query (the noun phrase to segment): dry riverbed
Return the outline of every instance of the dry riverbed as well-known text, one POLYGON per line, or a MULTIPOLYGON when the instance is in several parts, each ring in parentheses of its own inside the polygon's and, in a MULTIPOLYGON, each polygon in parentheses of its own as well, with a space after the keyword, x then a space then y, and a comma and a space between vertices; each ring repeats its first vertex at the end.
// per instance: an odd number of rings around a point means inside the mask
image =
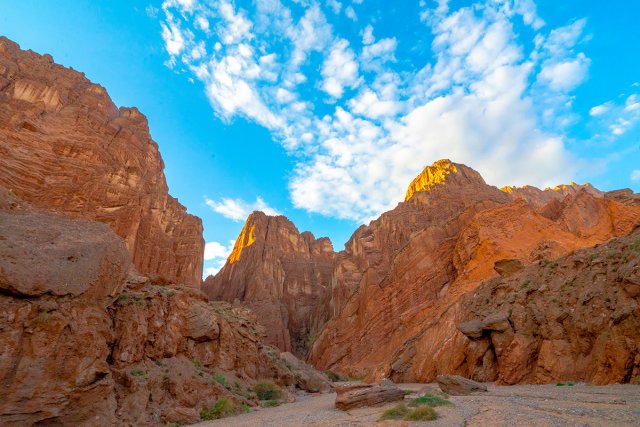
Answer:
MULTIPOLYGON (((378 422, 383 412, 396 404, 351 410, 344 412, 334 408, 335 393, 300 397, 296 402, 273 408, 260 409, 249 413, 214 421, 199 423, 199 427, 236 427, 337 426, 444 426, 448 427, 457 426, 607 426, 615 427, 630 426, 640 426, 640 385, 628 385, 594 386, 579 384, 573 386, 537 385, 497 386, 488 383, 488 392, 469 396, 453 396, 449 398, 453 405, 436 407, 439 417, 436 421, 422 422, 392 421, 378 422)), ((417 391, 423 388, 424 384, 401 384, 402 389, 417 391)), ((438 386, 427 386, 436 391, 438 386)))

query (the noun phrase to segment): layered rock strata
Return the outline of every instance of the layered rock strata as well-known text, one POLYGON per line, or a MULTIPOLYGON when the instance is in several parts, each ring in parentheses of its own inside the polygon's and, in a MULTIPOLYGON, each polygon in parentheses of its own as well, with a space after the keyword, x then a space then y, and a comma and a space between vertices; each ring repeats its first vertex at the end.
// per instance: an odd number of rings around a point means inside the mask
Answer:
POLYGON ((164 166, 157 145, 150 136, 146 118, 135 108, 117 108, 104 88, 87 80, 82 73, 55 64, 50 56, 21 50, 18 45, 5 38, 0 36, 0 133, 0 185, 12 190, 17 196, 35 206, 62 213, 70 217, 96 220, 105 223, 123 239, 138 271, 151 276, 162 276, 172 281, 198 287, 201 282, 204 245, 200 218, 187 214, 185 207, 169 194, 163 170, 164 166))
POLYGON ((269 343, 300 356, 306 355, 308 344, 313 336, 328 319, 328 300, 335 253, 328 238, 315 239, 310 232, 300 233, 294 225, 283 216, 271 217, 261 212, 254 212, 249 217, 226 264, 216 276, 208 276, 203 285, 203 290, 210 299, 241 303, 252 310, 266 329, 269 343))
POLYGON ((222 397, 238 405, 256 406, 258 402, 250 387, 259 379, 270 379, 284 386, 297 386, 312 391, 326 390, 328 380, 305 364, 264 344, 264 330, 250 311, 221 302, 210 303, 201 291, 178 285, 161 285, 134 273, 125 243, 103 223, 54 215, 31 208, 0 187, 0 350, 0 425, 77 425, 106 426, 121 425, 152 426, 199 421, 201 409, 210 408, 222 397))
MULTIPOLYGON (((576 251, 628 235, 640 224, 637 196, 628 191, 603 193, 589 185, 574 184, 543 190, 531 187, 501 189, 487 185, 478 173, 463 165, 441 160, 426 168, 410 185, 404 202, 355 232, 342 251, 336 254, 326 253, 327 263, 333 262, 330 274, 322 279, 331 286, 316 300, 324 312, 305 311, 302 318, 308 324, 321 324, 328 318, 319 335, 306 341, 313 343, 308 361, 318 368, 355 376, 367 375, 371 379, 389 377, 398 382, 432 381, 440 374, 459 374, 484 381, 517 382, 541 382, 569 376, 553 367, 544 376, 529 365, 525 370, 516 357, 535 359, 537 354, 525 351, 509 341, 518 350, 503 364, 492 342, 458 328, 470 294, 474 296, 487 280, 516 280, 526 269, 553 262, 576 251), (506 373, 510 366, 523 368, 521 376, 511 376, 506 373)), ((263 257, 265 237, 249 233, 240 255, 230 260, 218 277, 206 279, 220 290, 212 296, 268 312, 283 303, 281 294, 267 291, 268 298, 254 296, 273 277, 278 277, 285 286, 287 281, 279 266, 279 260, 294 256, 291 247, 274 238, 267 251, 273 256, 263 257), (244 256, 256 243, 254 255, 244 256)), ((578 355, 593 348, 583 342, 579 347, 572 347, 559 361, 578 367, 570 373, 576 378, 601 383, 628 381, 638 364, 626 365, 626 375, 622 376, 601 359, 581 364, 575 362, 578 355)), ((596 332, 569 328, 564 331, 569 342, 579 341, 580 334, 596 332)), ((298 269, 310 269, 316 264, 312 257, 297 257, 298 269)), ((544 316, 561 306, 556 297, 540 308, 544 316)), ((285 322, 275 323, 265 317, 265 322, 284 336, 289 330, 285 322)), ((484 298, 487 309, 501 305, 498 296, 490 294, 484 298)), ((602 277, 594 286, 603 291, 614 277, 602 277)), ((541 327, 539 323, 526 323, 532 329, 521 333, 536 334, 541 327)), ((625 340, 637 339, 631 328, 624 328, 625 340)), ((316 282, 297 279, 296 287, 311 286, 316 282)), ((283 219, 278 219, 279 229, 294 229, 283 219)), ((630 349, 625 360, 636 357, 638 351, 630 349)), ((504 298, 519 298, 514 288, 504 298)), ((545 339, 531 341, 531 349, 542 343, 545 339)), ((251 229, 251 217, 244 229, 246 235, 251 229)), ((633 301, 621 300, 620 304, 633 306, 633 301)), ((585 281, 576 291, 589 286, 585 281)))

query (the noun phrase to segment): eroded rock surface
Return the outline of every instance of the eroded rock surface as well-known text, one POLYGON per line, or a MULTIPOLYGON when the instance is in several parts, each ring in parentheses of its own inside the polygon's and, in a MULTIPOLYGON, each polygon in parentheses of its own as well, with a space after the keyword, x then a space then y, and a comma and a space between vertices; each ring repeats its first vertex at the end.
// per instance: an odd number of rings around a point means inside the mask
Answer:
MULTIPOLYGON (((631 233, 640 223, 640 212, 635 195, 626 191, 603 193, 588 185, 573 184, 544 190, 529 187, 500 189, 487 185, 478 173, 464 165, 441 160, 426 168, 410 185, 404 202, 354 233, 343 251, 333 255, 327 249, 325 265, 334 263, 328 279, 325 272, 321 283, 330 283, 330 288, 318 294, 317 304, 324 312, 307 311, 299 316, 307 324, 320 324, 329 319, 313 344, 308 361, 319 369, 333 371, 355 377, 364 375, 373 380, 387 377, 397 382, 433 381, 439 374, 456 374, 481 380, 507 383, 548 381, 568 377, 559 367, 565 363, 574 367, 570 374, 576 378, 600 383, 628 381, 637 368, 637 350, 632 346, 625 347, 625 376, 615 364, 583 355, 597 347, 593 339, 581 339, 582 334, 591 335, 595 329, 568 328, 561 331, 572 344, 560 351, 539 339, 510 336, 514 321, 507 308, 500 305, 501 298, 518 299, 517 289, 483 296, 487 313, 485 317, 464 318, 470 311, 468 296, 475 295, 487 280, 517 281, 533 267, 552 263, 583 248, 588 248, 631 233), (544 353, 551 350, 560 360, 557 366, 549 367, 544 353), (540 357, 547 368, 544 375, 535 366, 540 357), (487 335, 499 337, 500 343, 485 339, 487 335)), ((232 258, 218 276, 208 279, 219 290, 215 296, 238 301, 256 310, 282 312, 280 306, 290 297, 278 289, 290 287, 278 260, 295 258, 298 270, 309 271, 317 266, 313 257, 296 255, 288 239, 272 238, 267 246, 250 219, 241 238, 241 254, 232 258)), ((527 324, 527 334, 541 334, 548 316, 562 305, 560 295, 545 301, 535 318, 546 319, 527 324)), ((592 292, 612 287, 613 276, 597 276, 592 292)), ((297 289, 313 288, 318 281, 304 274, 295 279, 297 289)), ((268 324, 275 324, 278 335, 288 328, 287 322, 272 323, 273 315, 265 316, 268 324)), ((638 338, 632 328, 626 328, 619 335, 632 342, 638 338)), ((585 270, 595 275, 597 267, 585 263, 585 270)), ((619 303, 631 308, 636 303, 620 299, 619 303)), ((295 230, 288 222, 277 229, 295 230)), ((591 287, 586 279, 577 289, 591 287)), ((587 304, 584 316, 590 311, 598 312, 587 304)), ((297 235, 297 231, 273 235, 297 235)), ((607 322, 607 314, 600 314, 602 322, 607 322)), ((281 347, 283 341, 271 340, 281 347)))
POLYGON ((374 406, 385 403, 403 400, 406 392, 395 386, 388 386, 372 384, 355 384, 351 385, 345 385, 336 387, 336 392, 335 407, 344 411, 360 407, 374 406))
POLYGON ((322 386, 315 381, 321 375, 289 355, 284 359, 277 350, 264 344, 265 332, 249 310, 221 302, 210 303, 201 291, 178 285, 158 285, 128 268, 131 264, 124 242, 102 223, 67 218, 29 208, 0 186, 0 365, 0 425, 77 425, 106 426, 121 425, 152 426, 199 421, 202 408, 210 408, 223 396, 237 404, 258 405, 257 399, 249 388, 256 380, 270 379, 283 386, 295 386, 315 392, 322 386))
POLYGON ((255 312, 260 322, 265 326, 269 343, 299 356, 306 355, 308 343, 328 318, 329 314, 327 306, 335 253, 328 238, 315 239, 310 232, 301 232, 284 216, 270 217, 261 212, 254 212, 249 217, 225 266, 216 276, 208 276, 203 285, 203 290, 211 300, 221 300, 241 303, 255 312))
POLYGON ((92 83, 79 72, 55 64, 50 56, 22 50, 7 38, 0 37, 0 160, 0 185, 12 190, 15 195, 35 206, 59 212, 71 217, 95 220, 105 223, 124 240, 138 271, 151 276, 162 276, 172 281, 198 287, 201 282, 204 245, 200 218, 187 214, 185 207, 169 195, 163 170, 164 166, 156 144, 151 138, 146 118, 135 108, 116 108, 103 87, 92 83))

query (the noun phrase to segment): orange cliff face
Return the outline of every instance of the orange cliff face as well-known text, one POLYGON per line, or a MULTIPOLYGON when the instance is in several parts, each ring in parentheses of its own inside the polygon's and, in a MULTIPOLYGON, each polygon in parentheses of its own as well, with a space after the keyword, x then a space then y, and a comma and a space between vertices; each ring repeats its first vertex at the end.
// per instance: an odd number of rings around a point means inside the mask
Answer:
MULTIPOLYGON (((499 344, 468 337, 458 329, 458 323, 472 316, 467 307, 484 280, 515 274, 528 266, 549 263, 578 249, 604 242, 614 237, 627 235, 640 224, 640 209, 614 200, 591 188, 548 190, 529 189, 534 198, 503 191, 486 184, 476 172, 465 166, 445 161, 436 162, 413 181, 407 193, 407 201, 354 233, 344 252, 338 254, 332 282, 331 308, 333 315, 314 344, 309 359, 317 368, 378 378, 386 376, 398 381, 432 381, 437 374, 456 373, 488 381, 498 380, 505 383, 546 381, 567 374, 559 367, 582 359, 582 351, 571 351, 581 333, 596 335, 600 332, 595 326, 583 333, 565 326, 562 336, 551 335, 523 341, 520 336, 535 335, 543 317, 557 309, 552 296, 539 308, 537 322, 522 322, 515 334, 502 334, 499 344), (544 339, 561 339, 563 360, 555 364, 548 359, 559 352, 541 353, 537 351, 544 339), (544 373, 536 370, 536 361, 546 365, 544 373), (519 376, 510 374, 514 368, 523 370, 519 376), (512 350, 502 353, 495 345, 512 350)), ((609 359, 600 354, 571 372, 574 378, 605 383, 620 380, 620 371, 608 371, 609 359)), ((512 288, 510 295, 485 293, 484 310, 488 316, 501 298, 518 297, 512 288)), ((640 357, 640 351, 632 349, 625 353, 630 357, 640 357)), ((607 286, 605 282, 595 286, 601 292, 607 286)), ((516 307, 532 317, 526 307, 516 307)), ((625 334, 634 329, 625 326, 625 334)), ((631 375, 633 368, 628 368, 626 374, 631 375)), ((628 299, 621 304, 633 304, 628 299)))
POLYGON ((89 81, 80 73, 55 64, 49 55, 41 56, 30 51, 22 51, 14 42, 0 36, 0 101, 4 107, 0 111, 0 185, 12 190, 15 195, 37 207, 53 210, 71 217, 97 220, 107 224, 123 239, 138 271, 151 276, 160 275, 172 281, 198 287, 201 282, 204 246, 201 219, 187 213, 185 207, 169 194, 163 170, 164 165, 156 144, 150 136, 146 118, 135 108, 116 108, 104 88, 89 81))
POLYGON ((282 216, 272 217, 260 212, 254 212, 248 218, 224 267, 216 276, 210 276, 204 281, 203 290, 211 300, 220 300, 239 303, 255 312, 259 320, 266 328, 268 342, 284 351, 289 351, 299 355, 306 355, 308 343, 327 319, 328 311, 325 305, 328 299, 334 255, 331 243, 327 238, 316 239, 310 232, 300 233, 290 221, 282 216))

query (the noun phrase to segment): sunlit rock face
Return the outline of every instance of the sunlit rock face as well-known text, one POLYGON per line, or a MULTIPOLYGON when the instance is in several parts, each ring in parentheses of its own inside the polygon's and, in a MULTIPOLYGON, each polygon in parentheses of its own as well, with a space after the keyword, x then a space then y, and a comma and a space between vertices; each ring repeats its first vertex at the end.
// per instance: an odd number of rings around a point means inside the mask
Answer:
MULTIPOLYGON (((368 375, 372 378, 390 377, 397 381, 432 381, 439 374, 454 373, 487 381, 518 382, 542 382, 567 376, 602 383, 622 381, 633 374, 633 366, 628 364, 623 377, 619 362, 614 370, 605 356, 586 361, 581 359, 584 346, 593 341, 579 339, 584 331, 567 323, 562 329, 564 342, 547 344, 545 352, 537 352, 544 340, 559 339, 559 331, 523 342, 524 336, 536 335, 550 313, 567 308, 555 288, 534 311, 516 292, 515 279, 510 279, 510 288, 502 293, 483 291, 481 320, 509 301, 512 312, 522 317, 512 320, 507 313, 504 322, 518 321, 517 331, 511 334, 502 329, 496 341, 463 334, 456 325, 472 318, 469 303, 486 280, 500 281, 502 277, 519 277, 574 251, 629 234, 640 224, 640 209, 621 201, 634 199, 630 196, 607 197, 590 186, 567 186, 552 190, 502 191, 486 184, 478 174, 465 166, 444 160, 429 167, 410 184, 406 202, 355 232, 343 251, 337 255, 333 277, 330 307, 332 316, 313 346, 308 360, 318 367, 355 375, 368 375), (570 373, 560 367, 582 360, 570 373), (562 355, 562 362, 552 363, 551 358, 562 355)), ((583 298, 582 292, 593 273, 577 279, 570 298, 583 298)), ((615 277, 606 276, 599 284, 589 285, 590 292, 603 293, 615 277)), ((632 325, 625 324, 618 333, 637 341, 632 325)), ((639 349, 628 347, 625 358, 640 357, 639 349)), ((636 301, 628 298, 620 301, 624 306, 637 308, 636 301)), ((585 333, 595 337, 600 329, 589 325, 585 333)), ((567 269, 567 277, 579 276, 578 269, 567 269)))
POLYGON ((71 217, 97 220, 106 224, 124 239, 135 266, 141 273, 162 276, 172 281, 199 287, 201 281, 204 244, 200 219, 187 213, 185 208, 169 194, 163 170, 164 165, 155 142, 151 139, 146 118, 135 108, 116 108, 104 88, 89 81, 80 73, 55 64, 49 55, 41 56, 30 51, 22 51, 15 43, 0 37, 0 173, 0 185, 12 190, 17 196, 35 206, 54 210, 71 217))
POLYGON ((261 212, 254 212, 248 218, 224 267, 216 276, 208 276, 203 285, 203 290, 210 299, 241 303, 255 312, 260 322, 266 327, 268 343, 298 355, 306 355, 308 345, 319 331, 320 326, 328 319, 329 311, 327 307, 335 254, 328 238, 315 239, 310 232, 300 233, 290 221, 282 216, 268 216, 261 212))
MULTIPOLYGON (((287 219, 254 213, 248 219, 232 257, 217 276, 208 278, 204 287, 211 298, 237 302, 254 309, 271 334, 271 343, 284 348, 307 333, 307 344, 312 344, 308 360, 318 368, 374 379, 388 377, 398 381, 432 381, 439 374, 458 374, 486 381, 516 382, 547 382, 554 379, 579 379, 601 383, 629 381, 636 366, 627 362, 640 356, 638 348, 630 345, 615 348, 624 355, 613 363, 606 354, 610 345, 595 339, 602 331, 602 323, 586 321, 591 310, 586 302, 577 321, 551 326, 552 317, 569 309, 568 301, 591 301, 586 294, 602 296, 623 291, 625 286, 612 287, 616 262, 614 256, 599 266, 581 261, 592 256, 589 252, 576 258, 570 254, 630 233, 640 224, 640 208, 634 205, 636 196, 627 192, 603 193, 590 186, 568 185, 542 191, 533 187, 502 189, 487 185, 478 173, 464 165, 442 160, 426 168, 409 186, 406 201, 355 232, 343 251, 333 255, 329 244, 317 246, 319 241, 304 239, 287 219), (533 275, 542 303, 533 307, 519 287, 533 275), (543 268, 557 263, 564 279, 559 279, 543 268), (583 355, 592 350, 596 353, 587 360, 583 355), (575 285, 562 288, 565 279, 575 285), (300 329, 299 324, 315 326, 300 329)), ((626 293, 609 309, 592 312, 605 322, 615 322, 617 309, 624 313, 637 311, 638 295, 626 293)), ((633 320, 623 320, 613 333, 626 342, 637 342, 637 326, 633 320)), ((633 284, 632 257, 619 258, 629 272, 619 279, 633 284)), ((625 251, 630 241, 622 239, 613 250, 625 251)))

